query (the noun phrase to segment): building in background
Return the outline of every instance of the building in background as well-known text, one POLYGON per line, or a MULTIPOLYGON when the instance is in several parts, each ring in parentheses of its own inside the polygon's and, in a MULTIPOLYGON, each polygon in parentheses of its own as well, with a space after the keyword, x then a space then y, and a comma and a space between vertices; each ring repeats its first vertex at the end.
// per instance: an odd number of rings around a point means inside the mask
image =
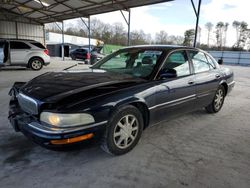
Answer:
MULTIPOLYGON (((45 37, 46 40, 46 44, 49 51, 49 55, 53 57, 61 57, 62 55, 62 34, 58 33, 48 32, 47 31, 45 37)), ((69 52, 77 48, 88 48, 89 43, 89 39, 88 38, 64 34, 64 55, 65 57, 69 57, 69 52)), ((91 49, 92 49, 97 46, 103 45, 103 41, 101 41, 97 39, 90 39, 91 49)))
POLYGON ((0 38, 9 39, 25 39, 34 40, 39 42, 43 44, 45 44, 44 29, 44 25, 32 23, 24 23, 21 21, 26 21, 21 19, 20 22, 8 21, 0 20, 0 26, 1 24, 0 31, 0 38))

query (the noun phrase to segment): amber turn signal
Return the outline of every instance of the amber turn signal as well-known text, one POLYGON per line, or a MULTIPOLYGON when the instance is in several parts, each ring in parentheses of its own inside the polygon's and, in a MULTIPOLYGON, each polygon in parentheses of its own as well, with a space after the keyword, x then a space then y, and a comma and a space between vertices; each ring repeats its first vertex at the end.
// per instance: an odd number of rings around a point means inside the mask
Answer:
POLYGON ((55 145, 68 144, 78 142, 92 138, 94 135, 93 133, 88 133, 90 134, 82 135, 77 137, 65 139, 55 140, 51 140, 50 143, 55 145))

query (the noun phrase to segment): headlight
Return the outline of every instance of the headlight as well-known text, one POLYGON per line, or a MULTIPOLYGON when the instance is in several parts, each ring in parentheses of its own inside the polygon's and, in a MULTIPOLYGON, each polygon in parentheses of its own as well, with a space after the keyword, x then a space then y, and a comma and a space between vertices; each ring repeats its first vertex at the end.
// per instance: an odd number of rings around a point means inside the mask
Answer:
POLYGON ((74 126, 87 124, 94 123, 95 121, 93 116, 89 114, 84 113, 70 114, 63 114, 46 112, 42 112, 40 116, 40 121, 42 121, 51 125, 57 126, 60 127, 69 127, 74 126))

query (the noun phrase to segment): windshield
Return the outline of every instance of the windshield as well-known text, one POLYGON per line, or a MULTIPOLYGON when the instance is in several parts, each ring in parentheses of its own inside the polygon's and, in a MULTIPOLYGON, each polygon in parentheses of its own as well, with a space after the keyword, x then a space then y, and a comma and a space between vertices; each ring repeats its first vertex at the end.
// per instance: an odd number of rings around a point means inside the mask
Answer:
POLYGON ((121 50, 114 53, 108 56, 93 66, 92 69, 101 69, 110 72, 114 72, 124 74, 128 74, 134 76, 134 77, 147 78, 150 76, 154 69, 160 57, 163 53, 164 52, 160 50, 142 49, 124 49, 126 50, 121 50))

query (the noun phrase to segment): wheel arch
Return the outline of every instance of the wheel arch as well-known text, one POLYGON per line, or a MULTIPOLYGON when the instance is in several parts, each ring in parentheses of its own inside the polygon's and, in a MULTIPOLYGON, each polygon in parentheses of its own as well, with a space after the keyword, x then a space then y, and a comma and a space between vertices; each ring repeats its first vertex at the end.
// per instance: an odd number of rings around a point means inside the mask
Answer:
POLYGON ((33 56, 29 58, 28 63, 29 68, 30 66, 31 60, 37 58, 41 60, 42 60, 43 66, 44 64, 44 59, 42 57, 38 56, 33 56))
POLYGON ((147 128, 149 126, 150 118, 150 112, 147 105, 145 101, 138 99, 137 100, 133 100, 125 101, 119 103, 114 106, 110 112, 111 112, 110 116, 114 111, 115 113, 115 110, 120 108, 121 107, 128 105, 131 105, 137 108, 141 113, 144 121, 144 125, 143 129, 147 128))
POLYGON ((224 87, 225 91, 225 95, 227 95, 228 91, 228 85, 226 81, 223 81, 219 84, 222 85, 224 87))
POLYGON ((132 105, 136 107, 141 113, 143 117, 144 122, 144 126, 143 128, 145 129, 149 126, 150 114, 149 110, 146 104, 140 101, 136 101, 138 102, 133 102, 129 104, 132 105))

